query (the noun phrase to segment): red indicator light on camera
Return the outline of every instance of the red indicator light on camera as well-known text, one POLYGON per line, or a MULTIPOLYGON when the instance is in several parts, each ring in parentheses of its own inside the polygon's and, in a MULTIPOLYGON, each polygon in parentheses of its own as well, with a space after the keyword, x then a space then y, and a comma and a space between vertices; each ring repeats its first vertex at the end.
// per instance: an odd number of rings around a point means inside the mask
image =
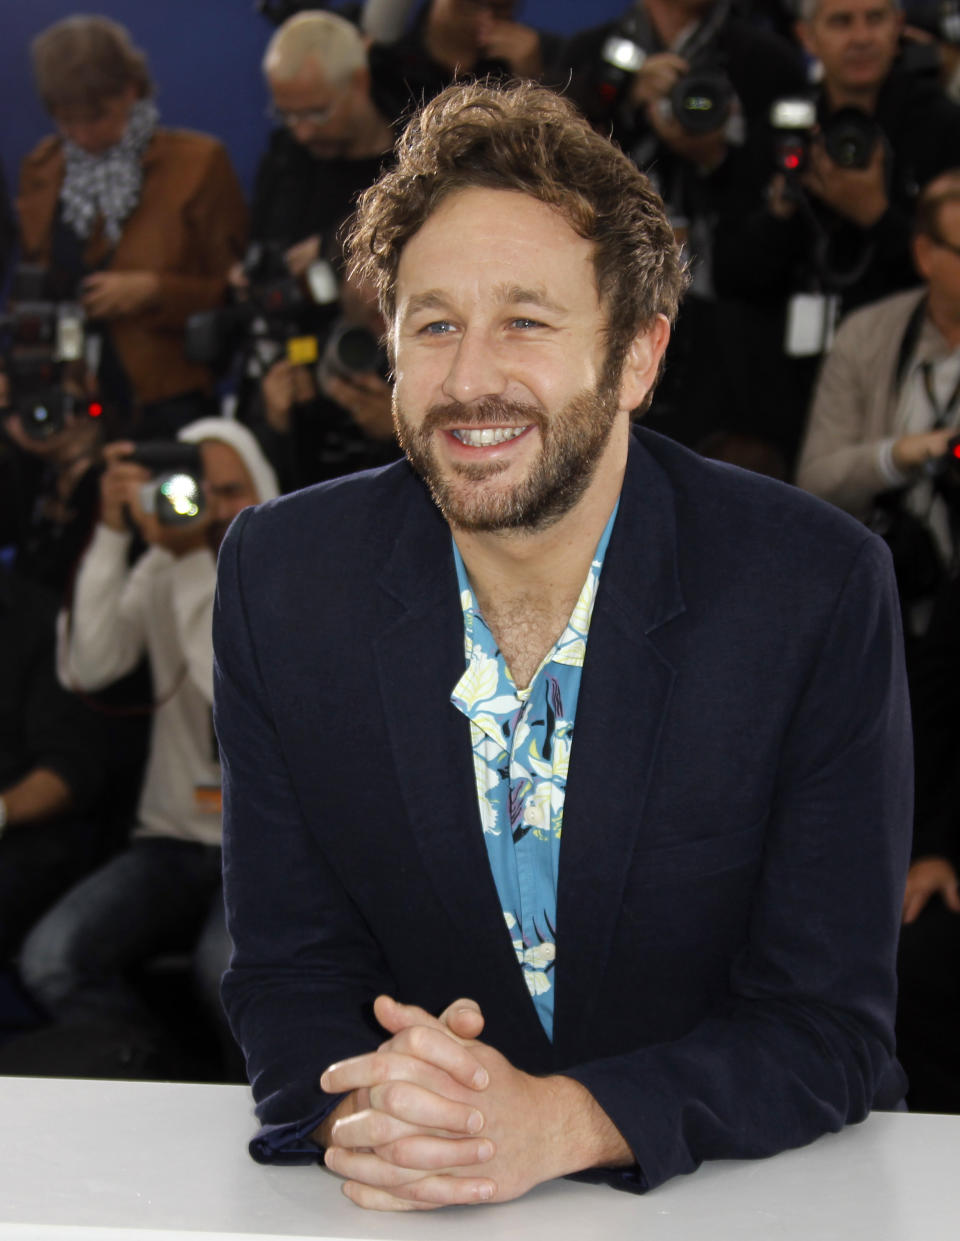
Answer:
POLYGON ((89 404, 88 409, 89 416, 96 418, 102 416, 103 412, 103 408, 102 404, 95 402, 89 404))
POLYGON ((951 450, 953 458, 960 459, 960 443, 958 443, 953 445, 951 450))
POLYGON ((789 154, 785 157, 784 162, 785 166, 788 171, 796 171, 800 166, 801 161, 800 157, 795 154, 789 154))

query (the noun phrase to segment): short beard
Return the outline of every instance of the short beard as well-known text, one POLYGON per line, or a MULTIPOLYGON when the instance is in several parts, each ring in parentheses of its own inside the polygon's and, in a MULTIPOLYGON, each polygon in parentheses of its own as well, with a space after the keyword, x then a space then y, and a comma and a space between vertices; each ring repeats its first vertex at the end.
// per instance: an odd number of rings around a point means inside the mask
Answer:
POLYGON ((438 508, 451 526, 470 532, 540 531, 555 523, 578 503, 591 481, 614 426, 618 412, 617 385, 608 384, 576 394, 559 412, 549 416, 538 406, 516 404, 493 396, 468 407, 454 401, 429 408, 421 426, 411 425, 394 395, 394 420, 399 442, 414 469, 425 481, 438 508), (507 490, 496 490, 496 477, 508 467, 505 463, 463 464, 442 472, 432 445, 434 432, 452 426, 501 426, 535 425, 543 445, 526 478, 507 490))

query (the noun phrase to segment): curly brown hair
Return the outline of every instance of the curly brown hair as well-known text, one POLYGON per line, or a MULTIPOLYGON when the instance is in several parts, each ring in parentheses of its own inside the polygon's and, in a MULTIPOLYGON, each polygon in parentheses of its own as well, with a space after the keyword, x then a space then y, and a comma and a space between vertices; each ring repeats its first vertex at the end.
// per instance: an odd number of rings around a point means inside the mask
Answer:
POLYGON ((661 201, 645 175, 611 142, 597 134, 569 101, 530 81, 501 84, 478 82, 449 86, 413 118, 397 144, 397 163, 361 196, 345 248, 353 277, 376 285, 385 319, 392 323, 395 311, 397 269, 402 249, 447 196, 468 188, 506 189, 525 193, 556 209, 577 234, 594 243, 594 265, 599 296, 607 317, 607 381, 618 377, 631 340, 661 313, 673 322, 688 277, 661 201))

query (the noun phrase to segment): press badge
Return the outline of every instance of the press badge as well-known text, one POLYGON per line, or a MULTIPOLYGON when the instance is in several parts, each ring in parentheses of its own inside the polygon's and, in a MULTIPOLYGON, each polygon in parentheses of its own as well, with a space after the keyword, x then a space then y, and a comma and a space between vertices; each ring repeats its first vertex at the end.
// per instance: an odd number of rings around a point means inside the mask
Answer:
POLYGON ((788 304, 784 348, 786 355, 794 357, 816 356, 827 351, 833 343, 839 308, 839 298, 835 295, 799 293, 792 296, 788 304))

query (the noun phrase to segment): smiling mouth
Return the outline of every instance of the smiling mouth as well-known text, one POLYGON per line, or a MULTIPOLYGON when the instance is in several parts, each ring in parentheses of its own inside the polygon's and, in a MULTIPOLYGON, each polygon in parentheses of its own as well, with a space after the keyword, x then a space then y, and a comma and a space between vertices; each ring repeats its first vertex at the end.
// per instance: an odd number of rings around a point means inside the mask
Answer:
POLYGON ((518 427, 507 427, 472 429, 460 428, 451 430, 450 434, 460 442, 470 447, 482 447, 498 445, 518 437, 527 430, 527 425, 518 427))

